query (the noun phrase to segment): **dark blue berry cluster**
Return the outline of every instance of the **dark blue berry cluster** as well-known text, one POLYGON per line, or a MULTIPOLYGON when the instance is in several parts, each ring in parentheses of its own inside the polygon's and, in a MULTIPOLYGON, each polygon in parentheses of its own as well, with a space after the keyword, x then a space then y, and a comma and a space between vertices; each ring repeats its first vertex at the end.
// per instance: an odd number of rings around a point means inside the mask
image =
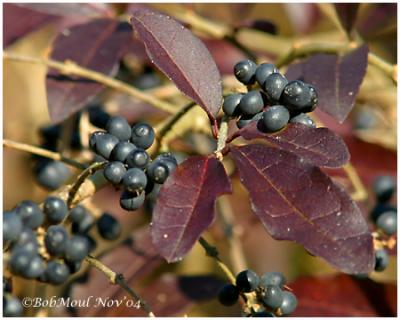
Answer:
POLYGON ((121 227, 119 223, 112 215, 105 213, 96 220, 91 212, 80 204, 69 211, 65 201, 55 196, 50 196, 45 199, 42 208, 34 202, 27 200, 23 201, 10 211, 3 212, 3 239, 8 258, 7 267, 12 274, 28 279, 32 279, 56 285, 64 283, 70 275, 78 271, 84 258, 96 248, 96 241, 88 234, 92 227, 97 224, 97 231, 102 238, 108 240, 115 240, 121 233, 121 227), (68 225, 62 222, 69 222, 68 225), (66 226, 71 224, 71 228, 66 226))
POLYGON ((142 206, 145 199, 145 195, 150 193, 156 185, 163 184, 169 175, 177 167, 177 161, 171 153, 165 153, 158 155, 153 161, 146 150, 151 147, 155 139, 155 134, 153 128, 149 125, 145 123, 138 123, 131 127, 125 118, 118 116, 109 119, 105 129, 107 131, 97 131, 91 134, 89 143, 92 150, 108 162, 103 171, 105 178, 111 183, 116 186, 122 186, 124 190, 120 198, 120 204, 123 209, 128 210, 135 210, 142 206))
POLYGON ((12 278, 8 278, 3 276, 3 316, 6 317, 19 317, 23 315, 23 307, 21 302, 19 298, 12 294, 12 278))
POLYGON ((260 307, 257 311, 253 310, 251 316, 259 317, 263 316, 267 317, 287 315, 291 314, 297 307, 297 300, 294 294, 290 291, 285 290, 285 285, 286 281, 284 276, 278 272, 267 272, 260 278, 253 270, 245 270, 236 275, 236 285, 228 284, 222 287, 218 295, 219 302, 223 305, 228 306, 232 306, 238 301, 240 294, 247 293, 254 293, 260 307))
POLYGON ((258 65, 250 60, 245 60, 238 63, 234 66, 234 75, 240 82, 248 86, 257 83, 261 90, 254 89, 244 94, 240 93, 236 93, 229 95, 224 99, 223 110, 226 115, 233 117, 238 118, 237 123, 238 128, 242 128, 252 121, 258 121, 258 128, 263 131, 272 133, 281 130, 289 123, 300 123, 311 127, 315 127, 315 123, 306 113, 314 111, 317 106, 318 98, 316 91, 314 87, 299 80, 289 81, 278 70, 273 64, 265 63, 258 65))
MULTIPOLYGON (((395 180, 390 176, 378 176, 373 183, 373 190, 377 203, 371 212, 370 216, 377 228, 378 233, 387 237, 391 237, 397 233, 397 208, 389 203, 395 192, 396 187, 395 180)), ((381 248, 375 251, 375 271, 381 271, 385 270, 389 262, 389 254, 385 248, 381 248)))

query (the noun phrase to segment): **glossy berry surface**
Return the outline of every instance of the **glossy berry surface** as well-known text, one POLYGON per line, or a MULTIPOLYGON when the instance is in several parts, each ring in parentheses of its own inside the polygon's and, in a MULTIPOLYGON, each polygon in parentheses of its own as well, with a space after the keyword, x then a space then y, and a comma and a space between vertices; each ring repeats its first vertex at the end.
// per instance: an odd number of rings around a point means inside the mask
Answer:
POLYGON ((240 129, 244 127, 250 123, 254 121, 259 121, 262 117, 262 112, 260 112, 253 116, 246 116, 244 115, 240 117, 236 123, 238 128, 240 129))
POLYGON ((120 224, 116 218, 115 218, 111 215, 107 213, 103 213, 101 217, 97 220, 97 229, 101 237, 108 240, 114 240, 118 238, 121 233, 122 229, 120 224))
POLYGON ((43 258, 38 255, 35 255, 31 260, 29 264, 28 268, 22 271, 22 276, 29 279, 34 279, 39 277, 45 272, 46 268, 46 264, 43 258))
POLYGON ((112 161, 116 161, 125 162, 128 156, 132 151, 136 149, 136 146, 131 143, 126 141, 122 141, 117 144, 112 151, 110 155, 110 160, 112 161))
POLYGON ((164 164, 168 167, 168 175, 169 175, 174 171, 178 164, 177 160, 173 154, 171 153, 160 153, 155 160, 156 161, 158 161, 164 164))
POLYGON ((237 275, 236 280, 236 285, 239 291, 244 292, 251 292, 255 290, 258 286, 260 282, 259 276, 253 271, 251 270, 244 270, 237 275))
POLYGON ((389 261, 389 257, 388 252, 384 249, 378 249, 375 253, 375 271, 381 272, 379 271, 384 271, 388 265, 389 261))
POLYGON ((145 173, 141 169, 137 168, 132 168, 127 170, 126 174, 123 176, 122 183, 125 189, 131 192, 139 191, 144 190, 147 184, 147 177, 145 173))
POLYGON ((275 103, 279 102, 279 101, 284 90, 284 89, 288 83, 288 81, 284 76, 279 73, 273 73, 267 77, 263 85, 263 88, 268 98, 271 103, 275 103))
POLYGON ((39 244, 38 243, 36 236, 32 237, 29 236, 29 239, 27 236, 23 236, 24 239, 20 239, 20 237, 17 242, 12 245, 12 250, 17 250, 21 249, 27 252, 34 254, 38 253, 39 244))
POLYGON ((112 151, 114 148, 119 142, 118 138, 110 134, 102 134, 104 135, 99 135, 96 137, 95 148, 96 153, 105 158, 105 159, 109 159, 112 151))
POLYGON ((126 162, 129 168, 138 168, 142 169, 146 167, 150 160, 150 156, 148 154, 144 149, 138 148, 130 153, 127 157, 126 162))
POLYGON ((13 211, 8 211, 3 213, 3 241, 12 241, 17 240, 22 230, 23 226, 21 217, 18 215, 13 211))
POLYGON ((160 184, 164 183, 167 178, 168 178, 169 172, 168 166, 161 161, 154 161, 148 165, 147 170, 147 174, 149 178, 152 182, 160 184))
POLYGON ((145 123, 138 123, 132 127, 131 136, 131 142, 136 146, 143 149, 148 149, 153 143, 155 138, 155 134, 153 128, 147 124, 145 123))
POLYGON ((11 255, 9 263, 9 267, 12 273, 16 274, 20 274, 26 270, 27 270, 32 259, 35 255, 35 254, 26 251, 22 248, 17 249, 19 250, 13 250, 12 254, 11 255))
POLYGON ((238 62, 234 67, 234 74, 237 80, 246 85, 255 83, 255 74, 257 67, 256 63, 250 60, 245 60, 238 62))
POLYGON ((82 205, 78 205, 76 206, 70 210, 70 212, 69 217, 72 222, 74 222, 78 223, 82 221, 88 213, 87 212, 86 208, 82 205))
POLYGON ((268 285, 263 293, 263 295, 262 299, 264 304, 268 307, 272 309, 275 309, 280 307, 283 301, 283 293, 279 286, 273 285, 268 285))
POLYGON ((23 225, 32 229, 35 229, 44 223, 44 215, 42 211, 37 204, 29 200, 25 200, 20 203, 15 209, 16 213, 22 218, 23 225))
POLYGON ((119 184, 122 180, 127 171, 123 163, 118 161, 112 161, 114 162, 109 162, 105 167, 103 173, 104 177, 111 183, 114 184, 119 184))
POLYGON ((65 218, 68 213, 68 208, 66 202, 61 199, 57 197, 51 196, 50 196, 44 200, 43 210, 47 218, 51 223, 55 224, 59 223, 65 218))
POLYGON ((255 75, 256 80, 261 87, 262 87, 266 80, 268 76, 269 76, 274 73, 278 73, 278 71, 274 64, 267 63, 263 63, 258 66, 256 70, 255 75))
POLYGON ((307 126, 311 128, 315 128, 316 126, 316 125, 312 118, 308 116, 308 115, 304 113, 300 113, 300 114, 293 117, 288 121, 291 123, 298 123, 307 126))
POLYGON ((266 111, 263 112, 261 121, 264 129, 268 132, 275 132, 280 130, 284 128, 287 124, 290 118, 290 115, 288 110, 283 106, 279 105, 275 105, 267 108, 266 111))
POLYGON ((65 259, 72 262, 75 262, 83 260, 89 253, 89 243, 86 237, 79 235, 75 235, 70 238, 66 243, 65 250, 65 259))
POLYGON ((288 315, 294 312, 297 307, 297 299, 294 294, 288 291, 283 291, 283 299, 282 303, 280 307, 283 316, 284 315, 288 315))
POLYGON ((71 171, 69 169, 65 164, 60 161, 39 160, 35 169, 36 173, 36 179, 39 184, 43 187, 49 190, 55 190, 59 188, 67 182, 71 175, 71 171))
POLYGON ((68 278, 70 276, 70 272, 69 269, 65 263, 56 261, 49 261, 45 272, 45 278, 49 283, 54 284, 61 284, 65 282, 68 278))
POLYGON ((239 103, 238 107, 242 114, 247 115, 254 115, 258 113, 263 110, 264 104, 264 99, 260 91, 258 90, 253 90, 243 95, 243 96, 239 103))
POLYGON ((50 255, 57 256, 63 255, 65 250, 66 245, 68 238, 68 233, 67 231, 63 226, 59 225, 53 225, 48 228, 46 232, 45 239, 45 245, 47 250, 50 255))
POLYGON ((218 294, 218 299, 221 304, 225 306, 231 306, 238 302, 239 296, 239 291, 236 286, 235 286, 231 284, 227 284, 221 288, 218 294))
POLYGON ((390 212, 386 212, 379 216, 376 223, 377 227, 383 231, 386 234, 390 236, 396 234, 397 232, 397 213, 396 213, 392 211, 388 211, 390 212))
POLYGON ((78 223, 74 222, 72 224, 72 233, 77 234, 85 234, 90 231, 90 229, 94 226, 95 222, 95 221, 92 215, 88 213, 89 214, 86 214, 83 220, 78 223))
POLYGON ((10 294, 5 294, 3 298, 3 316, 6 317, 19 317, 23 315, 23 307, 21 301, 17 298, 10 294))
POLYGON ((397 208, 394 206, 390 204, 386 203, 377 203, 377 204, 372 210, 370 214, 370 216, 373 222, 376 223, 377 219, 383 214, 391 211, 396 213, 397 215, 397 208))
POLYGON ((292 112, 298 112, 309 111, 309 110, 313 104, 312 97, 309 86, 303 82, 299 80, 295 80, 290 82, 286 85, 282 94, 281 100, 284 105, 292 112))
POLYGON ((261 285, 265 287, 270 286, 277 286, 281 288, 285 285, 286 281, 286 280, 283 274, 279 272, 268 272, 264 274, 263 274, 261 278, 261 285))
POLYGON ((89 138, 89 146, 92 151, 97 152, 96 150, 96 146, 98 138, 106 134, 106 132, 102 131, 96 131, 92 133, 89 138))
POLYGON ((125 118, 120 116, 115 116, 111 118, 110 118, 108 122, 107 121, 106 129, 108 133, 114 136, 120 140, 121 141, 127 141, 130 139, 131 133, 131 128, 129 124, 125 118))
POLYGON ((243 94, 238 93, 236 94, 231 94, 228 96, 224 98, 224 100, 222 108, 224 113, 229 116, 237 116, 239 113, 238 106, 243 96, 243 94))
POLYGON ((385 202, 389 200, 393 196, 395 189, 395 180, 390 176, 378 176, 373 183, 373 190, 378 201, 381 202, 385 202))
POLYGON ((124 209, 129 211, 133 211, 136 210, 142 206, 144 202, 145 198, 145 192, 141 192, 140 194, 132 193, 128 191, 124 191, 121 195, 120 200, 120 206, 124 209))

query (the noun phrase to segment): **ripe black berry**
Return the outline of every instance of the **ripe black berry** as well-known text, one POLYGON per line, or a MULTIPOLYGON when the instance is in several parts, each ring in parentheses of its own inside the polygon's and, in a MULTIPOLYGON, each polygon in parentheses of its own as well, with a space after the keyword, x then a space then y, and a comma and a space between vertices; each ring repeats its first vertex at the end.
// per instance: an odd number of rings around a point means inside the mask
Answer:
POLYGON ((228 96, 224 98, 224 100, 222 108, 225 114, 229 116, 236 116, 239 114, 239 110, 238 106, 243 96, 243 94, 239 93, 235 94, 231 94, 228 96))
POLYGON ((86 234, 94 225, 95 221, 92 215, 88 213, 84 216, 84 218, 79 222, 73 222, 72 225, 72 233, 77 234, 86 234))
POLYGON ((3 298, 3 316, 6 317, 21 317, 23 314, 23 307, 21 301, 17 298, 10 294, 5 294, 3 298))
POLYGON ((268 76, 274 73, 278 73, 278 71, 275 65, 268 63, 264 63, 262 64, 261 64, 257 67, 255 75, 256 80, 261 87, 263 86, 268 76))
POLYGON ((56 256, 60 256, 64 254, 65 249, 68 238, 68 234, 66 230, 63 226, 59 225, 53 225, 48 228, 46 232, 45 239, 45 245, 47 250, 50 255, 56 256))
POLYGON ((147 175, 152 182, 160 184, 164 183, 166 179, 167 179, 169 174, 169 170, 167 165, 161 161, 154 161, 148 165, 147 170, 147 175))
POLYGON ((75 235, 70 238, 66 243, 65 250, 65 259, 71 262, 75 262, 83 260, 89 253, 89 243, 85 236, 75 235))
POLYGON ((30 279, 34 279, 39 277, 45 272, 46 268, 46 264, 44 260, 39 255, 35 255, 31 260, 27 269, 24 269, 21 273, 23 277, 30 279))
POLYGON ((250 292, 254 291, 258 287, 260 280, 258 276, 254 271, 250 270, 244 270, 237 275, 236 280, 236 285, 239 291, 244 292, 250 292))
POLYGON ((23 226, 21 217, 18 215, 13 211, 8 211, 3 213, 3 241, 12 241, 17 240, 22 230, 23 226))
POLYGON ((283 274, 279 272, 266 272, 268 273, 263 274, 261 278, 261 283, 264 287, 271 286, 278 286, 282 289, 286 282, 286 280, 283 274))
POLYGON ((138 194, 129 192, 130 191, 125 191, 121 194, 120 201, 120 206, 124 209, 129 211, 133 211, 136 210, 141 207, 145 199, 145 192, 142 192, 138 194))
POLYGON ((297 299, 294 294, 288 291, 283 291, 283 299, 280 309, 282 313, 282 315, 288 315, 290 314, 296 309, 297 305, 297 299))
POLYGON ((35 169, 37 182, 43 187, 49 190, 55 190, 62 186, 70 178, 71 174, 70 170, 65 164, 60 161, 56 161, 50 160, 44 159, 46 160, 40 160, 37 164, 35 169))
POLYGON ((146 167, 150 160, 150 156, 148 154, 144 149, 138 148, 139 149, 134 150, 127 156, 126 161, 127 165, 131 168, 138 168, 143 169, 146 167))
POLYGON ((238 62, 234 67, 234 74, 237 79, 237 80, 246 85, 255 83, 255 74, 257 67, 257 66, 253 61, 249 60, 245 60, 238 62))
POLYGON ((300 114, 293 117, 288 121, 291 123, 299 123, 305 125, 309 127, 314 128, 316 127, 316 125, 312 118, 308 116, 308 115, 304 113, 300 113, 300 114))
POLYGON ((276 309, 280 307, 283 301, 283 293, 279 286, 273 285, 268 285, 265 289, 265 290, 262 295, 262 300, 264 304, 268 307, 272 309, 276 309))
POLYGON ((392 205, 385 203, 378 203, 372 210, 370 214, 370 216, 373 222, 376 223, 378 218, 383 214, 387 212, 395 212, 397 215, 397 208, 392 205))
POLYGON ((97 135, 95 145, 96 153, 100 155, 106 159, 109 159, 112 151, 114 148, 119 142, 118 138, 110 134, 104 134, 100 135, 97 135))
POLYGON ((136 146, 131 143, 126 141, 122 141, 117 144, 112 151, 110 155, 110 160, 115 161, 125 162, 129 153, 136 149, 136 146))
POLYGON ((253 116, 248 116, 242 115, 238 121, 236 123, 238 128, 240 129, 244 127, 250 123, 254 121, 259 121, 262 117, 263 112, 260 112, 253 116))
POLYGON ((156 161, 160 161, 166 165, 168 167, 169 173, 170 174, 174 171, 178 164, 177 160, 173 154, 168 152, 166 153, 162 153, 157 156, 156 161))
POLYGON ((12 251, 11 257, 10 258, 9 265, 10 271, 14 274, 20 274, 29 267, 31 261, 35 255, 34 253, 26 251, 22 248, 18 248, 18 249, 12 251))
POLYGON ((131 168, 126 172, 122 179, 122 183, 125 189, 131 192, 140 191, 144 190, 147 184, 147 177, 145 173, 141 169, 137 168, 131 168))
POLYGON ((235 286, 231 284, 227 284, 221 288, 218 294, 218 299, 221 304, 225 306, 231 306, 235 304, 238 300, 239 296, 239 291, 236 286, 235 286))
POLYGON ((384 249, 377 249, 375 253, 375 271, 381 272, 379 271, 384 271, 388 265, 389 261, 389 257, 388 252, 384 249))
POLYGON ((138 123, 132 127, 131 136, 131 140, 134 145, 140 148, 144 149, 148 149, 153 143, 155 138, 155 134, 153 128, 147 124, 145 123, 138 123))
POLYGON ((52 260, 48 262, 44 277, 47 281, 48 282, 52 284, 61 284, 65 282, 68 278, 70 276, 70 272, 69 269, 65 263, 52 260))
POLYGON ((118 161, 113 161, 115 162, 109 162, 105 167, 103 172, 104 176, 107 180, 113 184, 119 184, 122 180, 127 171, 123 163, 118 161))
POLYGON ((57 197, 51 196, 50 196, 44 201, 43 210, 47 218, 51 223, 56 224, 61 222, 65 217, 68 213, 68 208, 66 203, 61 199, 57 197))
POLYGON ((6 292, 11 293, 12 291, 12 278, 7 278, 3 276, 3 293, 6 292))
POLYGON ((395 188, 395 180, 390 176, 380 176, 375 179, 375 180, 373 184, 373 190, 375 194, 378 201, 381 202, 387 202, 392 196, 394 192, 395 188))
POLYGON ((81 205, 78 205, 71 209, 69 217, 72 222, 74 222, 78 223, 82 221, 88 213, 85 207, 81 205))
POLYGON ((284 90, 284 89, 288 83, 288 81, 284 76, 279 73, 273 73, 267 77, 263 85, 263 88, 268 98, 271 103, 278 103, 284 90))
POLYGON ((386 212, 379 216, 376 223, 377 227, 383 231, 386 234, 390 236, 396 234, 397 232, 397 213, 396 213, 392 211, 388 211, 390 212, 386 212))
POLYGON ((288 110, 283 106, 279 105, 275 105, 267 108, 266 111, 263 112, 261 122, 265 131, 270 132, 275 132, 280 130, 286 126, 290 118, 290 115, 288 110))
POLYGON ((101 105, 93 105, 88 108, 89 118, 90 123, 99 128, 104 129, 105 129, 108 122, 111 117, 108 113, 104 111, 101 105))
POLYGON ((35 254, 38 252, 39 245, 37 239, 35 235, 32 237, 32 235, 28 233, 33 231, 29 229, 28 230, 24 229, 17 241, 12 246, 12 250, 15 250, 22 249, 27 252, 35 254))
POLYGON ((67 261, 65 262, 69 270, 70 274, 77 273, 75 272, 79 271, 82 264, 82 261, 75 262, 71 262, 67 261))
POLYGON ((121 233, 122 229, 120 224, 117 219, 116 219, 111 215, 107 213, 103 213, 101 217, 97 220, 97 229, 102 238, 109 240, 114 240, 118 238, 121 233))
POLYGON ((106 129, 108 133, 116 137, 121 141, 126 141, 130 139, 131 135, 131 128, 129 124, 126 119, 120 116, 116 116, 111 118, 110 118, 108 122, 107 121, 106 129))
POLYGON ((103 131, 96 131, 92 133, 89 138, 89 146, 92 151, 97 152, 96 148, 96 144, 99 137, 104 135, 107 133, 103 131))
POLYGON ((22 218, 23 225, 32 229, 35 229, 44 223, 44 216, 42 211, 37 204, 31 201, 27 200, 25 200, 20 203, 15 209, 16 213, 22 218))
POLYGON ((285 87, 282 93, 281 100, 284 105, 293 113, 302 112, 308 112, 313 108, 314 102, 312 101, 313 97, 311 92, 315 92, 314 88, 310 93, 310 86, 299 80, 295 80, 288 83, 285 87))
POLYGON ((262 94, 259 90, 252 90, 244 95, 240 101, 240 102, 238 106, 239 110, 245 115, 254 115, 262 111, 263 108, 265 103, 264 102, 264 98, 262 94))

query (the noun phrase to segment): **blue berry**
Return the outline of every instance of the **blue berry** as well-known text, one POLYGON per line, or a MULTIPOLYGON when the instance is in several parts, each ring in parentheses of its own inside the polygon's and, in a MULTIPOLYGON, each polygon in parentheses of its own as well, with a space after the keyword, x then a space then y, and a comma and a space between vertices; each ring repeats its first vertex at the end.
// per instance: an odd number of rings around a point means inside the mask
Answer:
POLYGON ((47 229, 44 241, 48 253, 53 256, 62 256, 64 253, 66 245, 68 238, 68 234, 66 230, 63 226, 59 225, 55 225, 51 226, 47 229))
POLYGON ((48 220, 53 224, 57 224, 61 222, 65 218, 68 213, 68 209, 67 205, 64 200, 54 196, 50 196, 44 200, 43 210, 48 220))
POLYGON ((286 282, 286 280, 283 274, 279 272, 266 272, 268 273, 263 274, 261 278, 261 283, 264 287, 271 286, 278 286, 282 289, 286 282))
POLYGON ((178 164, 176 158, 170 153, 163 153, 159 155, 158 155, 156 159, 154 160, 165 164, 168 168, 168 175, 169 175, 174 171, 178 164))
POLYGON ((89 138, 89 146, 90 148, 93 152, 97 152, 96 147, 97 141, 99 138, 99 137, 104 135, 107 134, 106 132, 102 131, 96 131, 92 133, 89 138))
POLYGON ((27 270, 29 266, 31 261, 35 255, 34 253, 27 251, 26 252, 23 248, 19 248, 17 249, 12 251, 11 257, 10 258, 9 265, 10 271, 14 274, 21 274, 26 270, 27 270))
POLYGON ((375 179, 375 180, 373 184, 373 190, 375 194, 378 201, 381 202, 388 202, 393 195, 395 190, 395 180, 390 176, 380 176, 375 179))
POLYGON ((263 88, 268 98, 271 103, 278 103, 284 90, 284 89, 288 83, 288 81, 284 76, 279 73, 273 73, 267 77, 264 83, 262 88, 263 88))
POLYGON ((261 87, 263 86, 268 76, 274 73, 278 73, 278 71, 274 64, 267 63, 263 63, 258 66, 256 70, 255 75, 256 80, 261 87))
POLYGON ((255 74, 257 67, 256 63, 250 60, 245 60, 238 62, 234 67, 234 74, 237 79, 237 80, 246 85, 255 83, 255 74))
POLYGON ((131 135, 131 128, 129 124, 126 119, 120 116, 115 116, 111 118, 110 118, 108 122, 107 121, 106 129, 108 133, 116 137, 121 141, 127 141, 130 139, 131 135))
POLYGON ((300 114, 293 117, 288 121, 291 123, 298 123, 302 124, 311 128, 315 128, 316 126, 316 125, 312 118, 308 116, 308 115, 304 113, 300 113, 300 114))
POLYGON ((70 272, 69 269, 65 263, 52 260, 48 262, 47 267, 45 273, 45 278, 49 283, 54 284, 61 284, 65 282, 68 278, 70 276, 70 272))
POLYGON ((23 314, 23 307, 21 302, 19 299, 8 293, 4 295, 3 300, 3 316, 6 317, 21 317, 23 314))
POLYGON ((77 234, 84 234, 88 233, 95 223, 95 221, 92 215, 88 213, 85 216, 80 222, 73 222, 72 225, 72 233, 77 234))
POLYGON ((153 143, 155 138, 155 134, 153 128, 149 125, 145 123, 138 123, 132 127, 131 136, 131 142, 136 146, 143 149, 148 149, 153 143))
POLYGON ((297 299, 294 294, 288 291, 283 291, 283 299, 280 309, 282 313, 282 315, 288 315, 294 312, 297 307, 297 299))
POLYGON ((21 273, 23 277, 30 279, 34 279, 39 277, 45 272, 46 268, 46 264, 44 260, 39 255, 35 255, 31 260, 27 269, 23 270, 21 273))
POLYGON ((3 213, 3 241, 12 241, 17 240, 22 230, 23 226, 21 217, 14 212, 15 211, 7 211, 3 213))
POLYGON ((71 209, 69 217, 72 222, 74 222, 78 223, 82 221, 88 213, 85 207, 81 205, 78 205, 71 209))
POLYGON ((36 179, 39 185, 49 190, 55 190, 59 188, 67 182, 71 175, 71 172, 67 166, 63 162, 59 161, 47 160, 39 160, 35 169, 36 173, 36 179))
POLYGON ((114 148, 119 142, 118 138, 110 134, 102 134, 96 136, 95 146, 96 150, 96 153, 105 158, 105 159, 109 159, 112 151, 114 148))
POLYGON ((150 156, 148 154, 144 149, 139 148, 137 149, 132 151, 127 157, 126 162, 129 168, 138 168, 143 169, 146 167, 150 160, 150 156))
POLYGON ((259 90, 252 90, 244 95, 240 101, 238 107, 242 114, 247 115, 254 115, 262 111, 263 108, 265 104, 263 95, 262 94, 259 90))
POLYGON ((316 103, 313 99, 316 99, 312 93, 316 94, 315 89, 309 86, 303 82, 299 80, 295 80, 288 83, 285 87, 282 94, 281 100, 284 105, 293 113, 300 112, 309 112, 315 109, 316 103))
POLYGON ((34 254, 38 253, 38 251, 39 245, 35 234, 30 229, 24 229, 21 233, 19 238, 17 242, 15 242, 12 246, 12 251, 22 249, 26 252, 28 252, 34 254), (30 233, 31 231, 33 235, 30 233))
POLYGON ((155 183, 162 184, 163 184, 168 177, 169 173, 169 170, 167 165, 161 161, 154 161, 148 165, 146 173, 150 180, 155 183))
POLYGON ((110 155, 110 160, 115 161, 125 162, 129 154, 136 149, 136 146, 131 143, 126 141, 122 141, 117 144, 112 151, 110 155))
POLYGON ((136 210, 141 207, 144 202, 145 198, 145 192, 142 192, 138 194, 129 192, 130 191, 125 191, 121 194, 120 201, 120 206, 124 209, 129 211, 133 211, 136 210))
POLYGON ((32 229, 35 229, 42 225, 44 221, 44 215, 42 211, 37 204, 31 201, 27 200, 25 200, 20 203, 15 209, 16 213, 22 218, 23 225, 32 229))
POLYGON ((122 183, 125 189, 131 192, 140 191, 144 190, 147 184, 147 177, 145 173, 141 169, 137 168, 130 168, 132 169, 128 169, 122 179, 122 183))
POLYGON ((265 289, 265 290, 262 295, 262 300, 264 304, 268 307, 272 309, 276 309, 280 307, 282 305, 283 299, 283 293, 279 286, 273 285, 268 285, 265 289))
POLYGON ((227 284, 221 288, 218 294, 218 299, 221 304, 225 306, 231 306, 238 302, 239 296, 239 291, 236 286, 235 286, 231 284, 227 284))
POLYGON ((116 218, 115 218, 111 215, 107 213, 103 213, 101 217, 97 220, 97 229, 101 237, 108 240, 114 240, 118 238, 121 233, 122 229, 120 224, 116 218))
POLYGON ((106 165, 104 169, 103 174, 106 179, 113 184, 118 184, 121 182, 127 171, 123 163, 118 161, 113 161, 115 162, 110 162, 106 165))
POLYGON ((266 111, 263 112, 261 122, 265 131, 270 132, 275 132, 280 130, 284 128, 287 124, 290 118, 290 115, 288 110, 283 106, 279 105, 275 105, 267 108, 266 111))
POLYGON ((111 117, 108 113, 104 111, 101 105, 94 105, 88 108, 89 118, 90 123, 99 128, 104 129, 105 129, 107 124, 111 117))
POLYGON ((376 223, 378 218, 383 214, 387 212, 395 212, 397 215, 397 208, 394 206, 390 204, 384 203, 378 203, 372 210, 370 214, 370 216, 373 222, 376 223))
POLYGON ((386 212, 379 216, 376 223, 377 227, 383 231, 386 234, 390 236, 396 234, 397 232, 397 213, 392 211, 388 211, 390 212, 386 212))
POLYGON ((250 270, 244 270, 237 275, 236 280, 236 285, 239 291, 244 292, 251 292, 256 290, 260 282, 260 280, 258 276, 254 271, 250 270))
POLYGON ((224 98, 223 106, 222 107, 223 111, 226 115, 234 117, 238 115, 239 114, 239 110, 238 106, 243 96, 243 94, 239 93, 235 94, 231 94, 224 98))
POLYGON ((65 251, 65 259, 68 261, 75 262, 83 260, 89 253, 89 243, 86 237, 78 235, 74 235, 66 242, 65 251))
POLYGON ((375 253, 375 271, 380 272, 385 270, 389 263, 389 257, 388 252, 384 249, 377 249, 375 253))

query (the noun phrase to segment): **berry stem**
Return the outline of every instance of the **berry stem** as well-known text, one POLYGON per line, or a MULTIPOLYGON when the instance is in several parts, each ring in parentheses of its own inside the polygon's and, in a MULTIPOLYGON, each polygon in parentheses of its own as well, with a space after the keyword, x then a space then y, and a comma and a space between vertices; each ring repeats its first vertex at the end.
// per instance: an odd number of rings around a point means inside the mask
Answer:
POLYGON ((152 312, 150 307, 132 288, 128 286, 122 274, 117 273, 92 256, 88 255, 85 259, 87 263, 96 268, 106 275, 108 279, 109 279, 111 283, 119 286, 128 293, 131 297, 135 299, 146 312, 149 317, 155 317, 154 313, 152 312))
POLYGON ((362 201, 367 199, 368 197, 368 193, 361 180, 356 170, 351 163, 349 163, 344 166, 343 165, 343 169, 347 175, 353 186, 354 190, 354 191, 351 195, 352 199, 355 201, 362 201))
POLYGON ((3 139, 3 146, 9 148, 13 149, 27 152, 41 156, 58 161, 60 161, 79 169, 86 169, 88 166, 85 164, 76 161, 70 158, 64 157, 61 153, 54 152, 38 147, 6 139, 3 139))
POLYGON ((217 155, 218 159, 222 160, 223 156, 221 152, 225 147, 228 134, 228 128, 229 130, 228 124, 229 118, 226 116, 224 116, 221 121, 218 133, 217 148, 215 152, 217 155))
POLYGON ((74 62, 69 60, 62 62, 49 59, 30 57, 32 56, 27 56, 4 52, 2 57, 5 59, 22 62, 40 64, 58 70, 61 74, 68 75, 74 75, 95 81, 116 90, 127 94, 141 101, 149 104, 156 108, 169 113, 176 113, 176 107, 151 95, 143 92, 121 81, 117 80, 102 73, 91 70, 78 65, 74 62))

